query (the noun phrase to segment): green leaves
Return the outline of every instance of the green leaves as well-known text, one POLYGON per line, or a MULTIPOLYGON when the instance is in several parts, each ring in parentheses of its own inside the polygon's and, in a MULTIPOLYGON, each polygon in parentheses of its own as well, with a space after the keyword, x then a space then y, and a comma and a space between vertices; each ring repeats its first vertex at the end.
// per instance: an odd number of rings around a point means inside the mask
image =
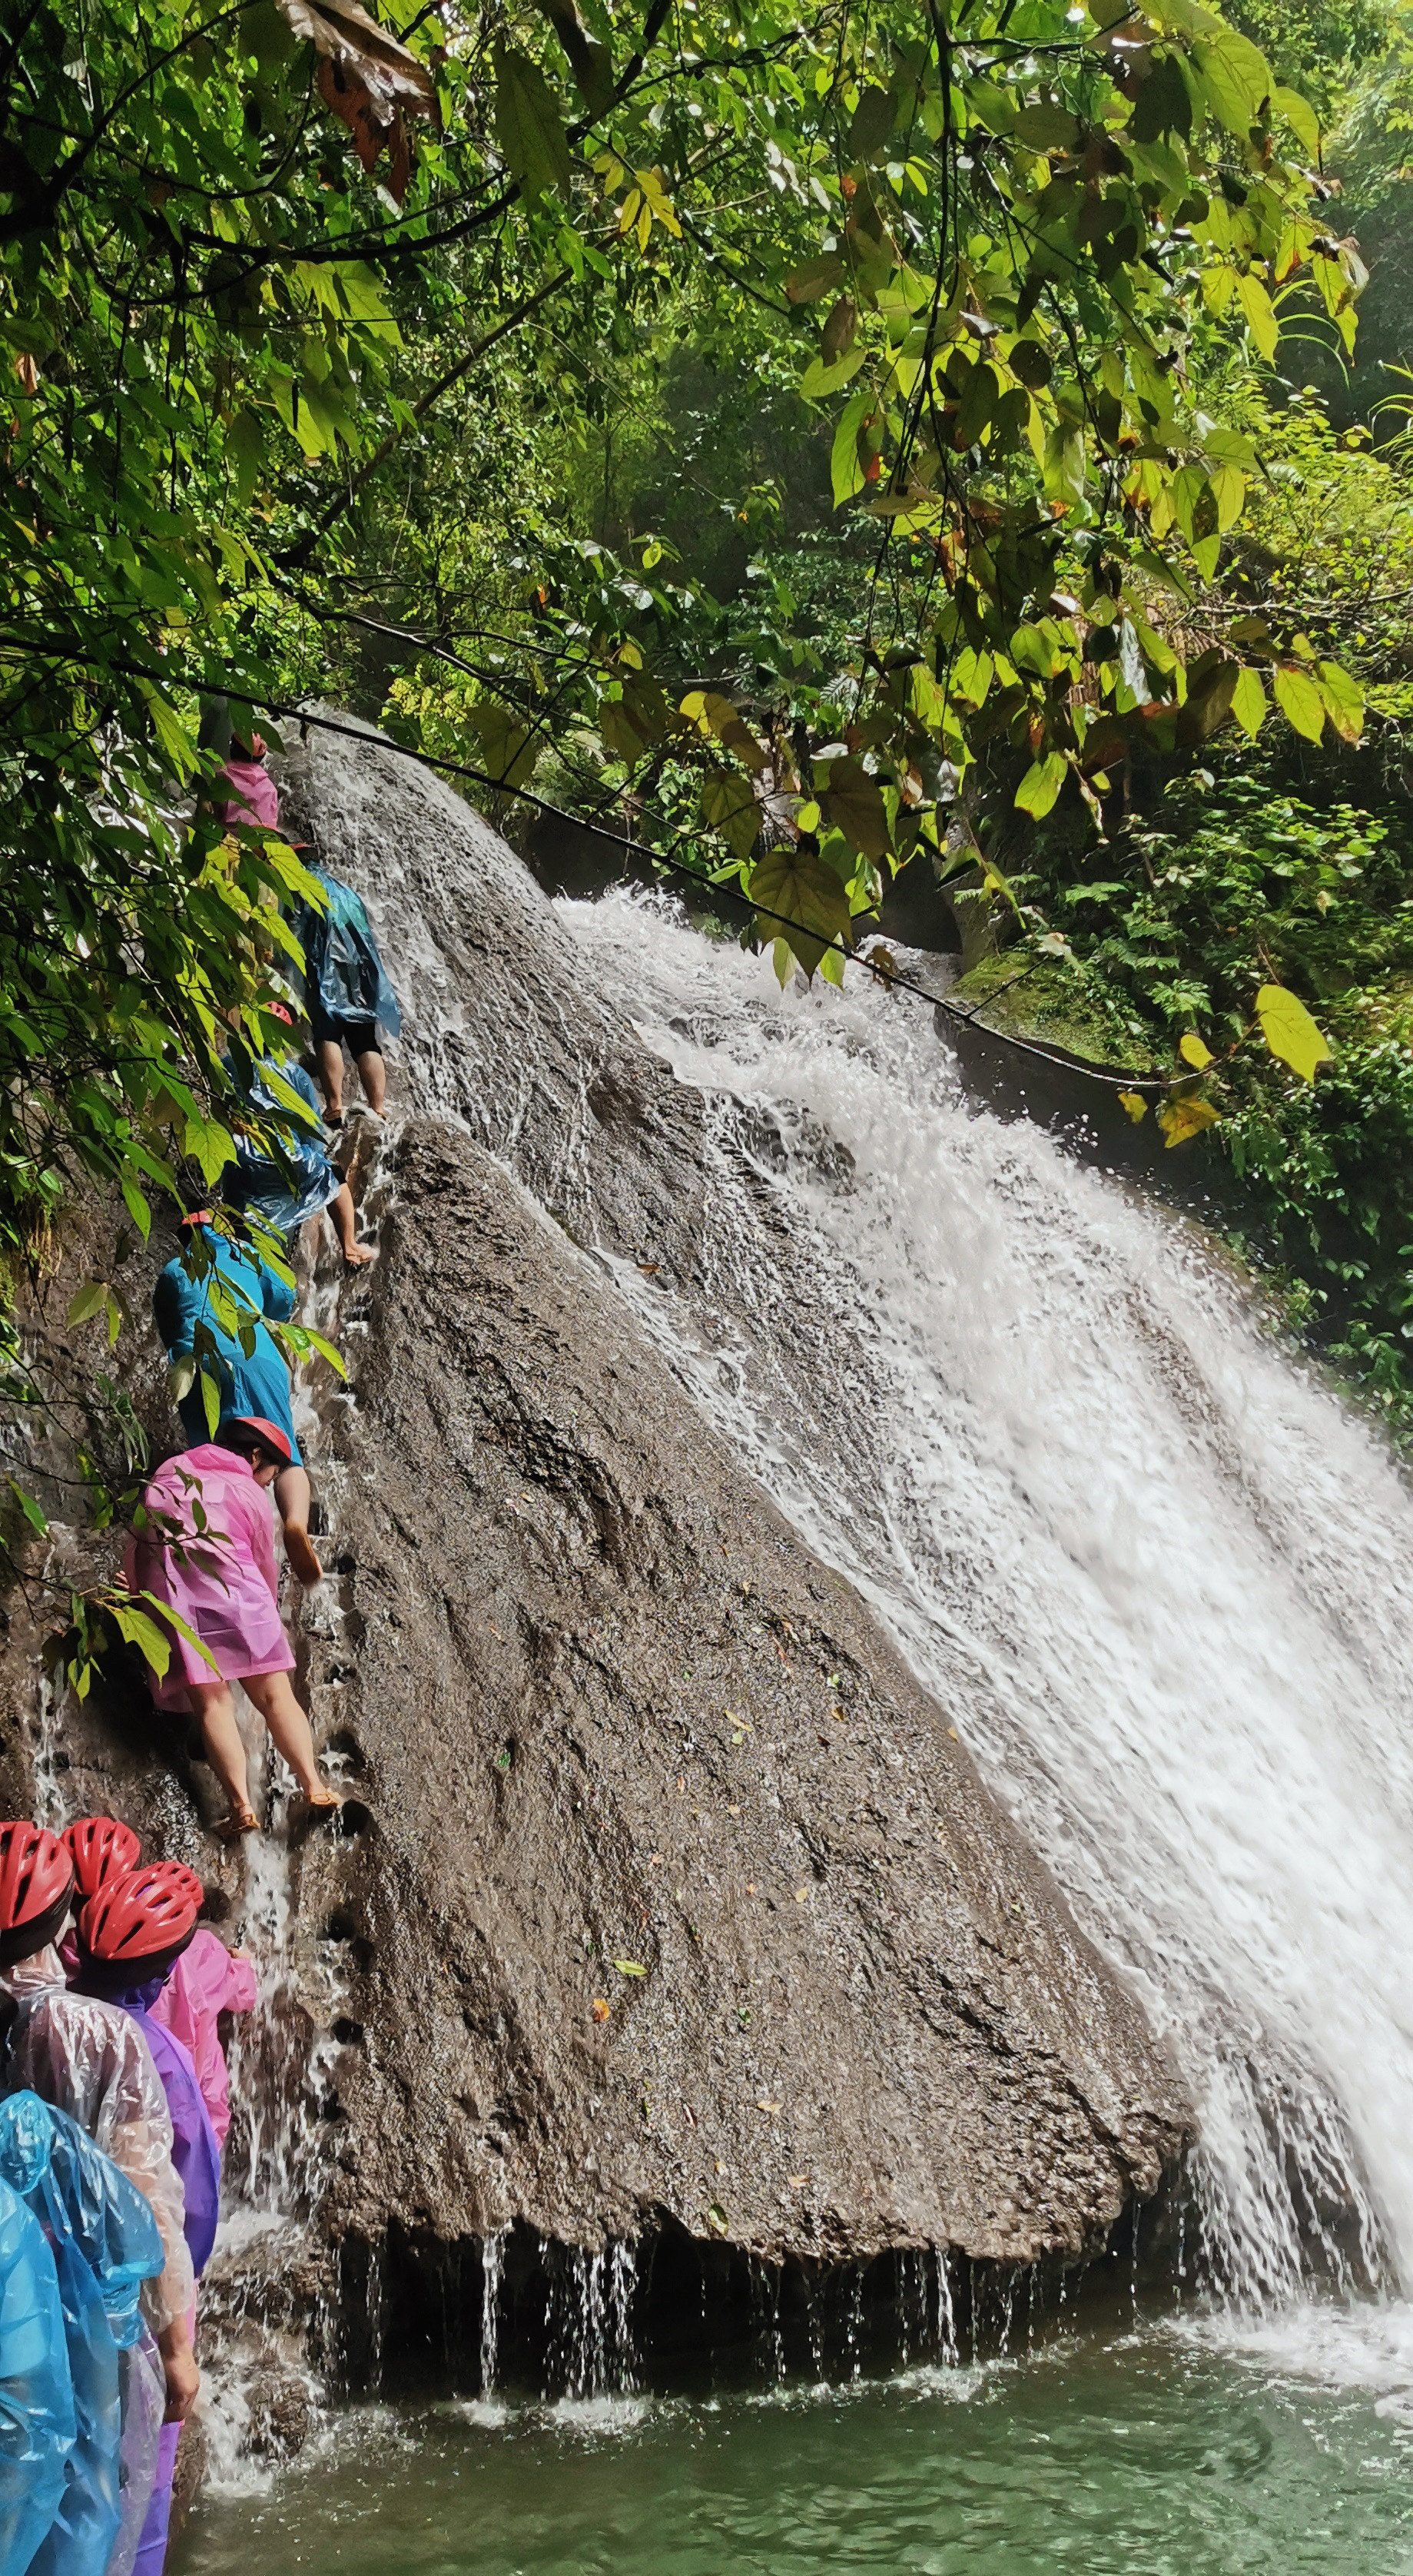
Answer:
POLYGON ((511 787, 524 784, 533 772, 540 742, 533 725, 493 698, 478 698, 471 710, 471 718, 488 775, 498 784, 511 787))
POLYGON ((725 836, 737 859, 744 864, 749 859, 759 831, 760 811, 749 781, 739 770, 712 769, 703 776, 700 793, 703 816, 709 827, 725 836))
POLYGON ((495 49, 495 118, 497 135, 506 161, 528 198, 555 193, 569 196, 572 166, 568 142, 556 100, 538 64, 520 49, 498 42, 495 49))
POLYGON ((761 939, 776 940, 783 930, 794 953, 809 976, 816 971, 827 947, 838 941, 851 945, 851 917, 848 893, 840 877, 807 847, 786 846, 769 853, 752 871, 747 891, 759 909, 757 919, 761 939))
POLYGON ((1053 751, 1033 763, 1015 792, 1014 803, 1018 809, 1038 820, 1049 813, 1055 804, 1066 777, 1068 766, 1063 753, 1053 751))
POLYGON ((1325 707, 1319 688, 1310 673, 1296 664, 1280 664, 1274 669, 1272 683, 1277 703, 1296 731, 1313 742, 1320 741, 1325 721, 1325 707))

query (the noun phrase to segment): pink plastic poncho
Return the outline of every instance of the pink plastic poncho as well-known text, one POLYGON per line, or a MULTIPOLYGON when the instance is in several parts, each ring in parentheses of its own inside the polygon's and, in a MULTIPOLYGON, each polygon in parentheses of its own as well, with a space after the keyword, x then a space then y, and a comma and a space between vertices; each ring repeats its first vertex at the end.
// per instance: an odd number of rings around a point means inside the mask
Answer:
POLYGON ((233 753, 225 762, 221 773, 233 791, 222 809, 222 820, 228 825, 253 825, 269 828, 277 827, 279 816, 278 790, 261 760, 233 753))
POLYGON ((0 1990, 13 1999, 18 2013, 9 2037, 3 2077, 7 2091, 27 2087, 70 2115, 142 2192, 155 2216, 164 2256, 164 2271, 143 2288, 143 2311, 154 2335, 190 2311, 194 2297, 194 2273, 184 2234, 184 2198, 172 2158, 173 2130, 166 2098, 145 2039, 133 2017, 115 2005, 68 1992, 58 1951, 53 1945, 0 1972, 0 1990))
MULTIPOLYGON (((175 1610, 208 1647, 222 1678, 231 1681, 294 1668, 295 1657, 280 1620, 271 1507, 246 1458, 208 1442, 170 1459, 144 1489, 143 1507, 170 1535, 162 1538, 151 1528, 129 1542, 123 1577, 132 1591, 146 1591, 175 1610), (195 1515, 198 1501, 206 1517, 203 1531, 195 1515)), ((163 1710, 184 1709, 191 1684, 213 1684, 218 1674, 177 1632, 173 1632, 171 1661, 165 1678, 149 1677, 154 1703, 163 1710)))
POLYGON ((181 1955, 149 2014, 184 2044, 190 2054, 217 2139, 224 2145, 231 2119, 227 2065, 217 2032, 220 2013, 253 2011, 258 1996, 255 1972, 247 1961, 233 1957, 216 1934, 200 1927, 186 1951, 181 1955))

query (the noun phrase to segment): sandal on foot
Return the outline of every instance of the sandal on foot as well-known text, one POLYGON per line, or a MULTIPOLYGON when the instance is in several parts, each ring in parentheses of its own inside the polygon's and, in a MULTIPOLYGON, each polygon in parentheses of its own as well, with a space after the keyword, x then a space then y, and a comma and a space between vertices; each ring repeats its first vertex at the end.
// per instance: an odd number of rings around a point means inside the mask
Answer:
POLYGON ((318 1796, 304 1792, 306 1809, 311 1818, 321 1818, 338 1813, 344 1805, 344 1797, 330 1788, 318 1796))
POLYGON ((259 1821, 253 1809, 248 1806, 233 1807, 224 1818, 218 1820, 213 1829, 220 1840, 228 1844, 236 1844, 244 1835, 260 1831, 259 1821))

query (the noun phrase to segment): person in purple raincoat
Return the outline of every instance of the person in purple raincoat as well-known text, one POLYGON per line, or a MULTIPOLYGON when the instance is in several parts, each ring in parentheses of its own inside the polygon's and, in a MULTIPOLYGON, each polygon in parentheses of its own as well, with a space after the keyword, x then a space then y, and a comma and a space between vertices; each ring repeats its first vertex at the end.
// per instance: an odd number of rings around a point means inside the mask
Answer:
MULTIPOLYGON (((172 1969, 194 1936, 203 1893, 200 1880, 180 1863, 157 1862, 108 1877, 78 1915, 76 1991, 97 1995, 129 2014, 142 2030, 166 2096, 173 2129, 172 2157, 184 2194, 183 2233, 197 2279, 209 2262, 218 2225, 221 2169, 220 2150, 190 2053, 150 2012, 172 1969)), ((134 2563, 134 2576, 160 2576, 166 2549, 179 2422, 163 2426, 152 2499, 134 2563)))

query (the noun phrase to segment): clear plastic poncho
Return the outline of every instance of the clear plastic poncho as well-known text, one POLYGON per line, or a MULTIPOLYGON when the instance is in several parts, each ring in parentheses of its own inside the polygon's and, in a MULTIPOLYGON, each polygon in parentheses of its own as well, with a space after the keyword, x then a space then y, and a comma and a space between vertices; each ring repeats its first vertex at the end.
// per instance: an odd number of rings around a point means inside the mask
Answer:
POLYGON ((84 2576, 111 2568, 127 2502, 135 2518, 139 2490, 150 2494, 156 2447, 145 2407, 130 2424, 124 2420, 124 2353, 142 2339, 141 2284, 162 2271, 163 2249, 151 2208, 142 2193, 65 2113, 26 2089, 0 2100, 0 2179, 21 2197, 48 2237, 56 2269, 73 2400, 75 2431, 62 2500, 47 2536, 32 2559, 28 2576, 84 2576))
POLYGON ((173 2130, 166 2098, 145 2039, 133 2018, 115 2005, 68 1991, 58 1950, 51 1945, 29 1959, 0 1970, 0 1989, 17 2007, 5 2050, 4 2079, 8 2091, 27 2087, 70 2116, 143 2194, 155 2219, 163 2255, 163 2270, 143 2286, 141 2308, 155 2336, 188 2313, 194 2299, 194 2274, 184 2234, 184 2199, 172 2158, 173 2130))
POLYGON ((11 2188, 0 2181, 0 2571, 28 2570, 59 2511, 75 2437, 74 2402, 54 2256, 35 2217, 11 2188))

